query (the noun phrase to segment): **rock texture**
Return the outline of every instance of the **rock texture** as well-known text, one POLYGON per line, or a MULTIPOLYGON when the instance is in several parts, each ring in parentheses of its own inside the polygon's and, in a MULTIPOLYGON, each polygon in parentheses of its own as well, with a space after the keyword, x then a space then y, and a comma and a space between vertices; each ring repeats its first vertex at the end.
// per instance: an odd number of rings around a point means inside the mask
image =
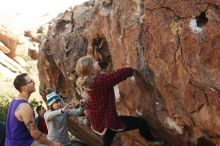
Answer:
MULTIPOLYGON (((38 68, 41 83, 40 88, 40 92, 44 96, 47 88, 51 88, 60 92, 69 102, 73 99, 79 97, 75 93, 75 82, 76 78, 75 69, 76 62, 79 57, 88 54, 93 55, 100 63, 103 70, 109 71, 117 69, 121 67, 130 66, 140 71, 142 78, 136 82, 132 77, 119 85, 119 101, 117 102, 118 114, 127 115, 142 116, 148 120, 154 134, 158 136, 165 137, 167 141, 166 146, 209 146, 220 145, 220 37, 220 0, 214 0, 190 1, 168 0, 124 0, 120 1, 112 0, 93 0, 66 11, 50 23, 48 33, 46 39, 42 42, 39 54, 38 68)), ((119 134, 114 140, 114 145, 135 146, 149 145, 149 143, 139 136, 137 131, 119 134)), ((90 145, 100 145, 100 140, 85 127, 76 126, 84 132, 76 134, 79 138, 86 134, 88 139, 84 141, 89 143, 89 139, 94 139, 90 145)))
POLYGON ((18 36, 15 35, 6 28, 5 26, 1 25, 0 26, 0 31, 1 29, 0 36, 0 40, 3 45, 9 50, 7 51, 3 51, 4 53, 9 55, 11 59, 12 58, 16 56, 16 49, 19 44, 20 44, 20 40, 19 40, 18 36))
POLYGON ((24 52, 24 49, 18 47, 21 43, 19 37, 12 33, 9 29, 2 25, 0 25, 0 73, 8 77, 13 75, 13 73, 18 73, 25 72, 25 70, 21 67, 25 67, 26 64, 23 59, 16 55, 19 55, 19 53, 24 52))

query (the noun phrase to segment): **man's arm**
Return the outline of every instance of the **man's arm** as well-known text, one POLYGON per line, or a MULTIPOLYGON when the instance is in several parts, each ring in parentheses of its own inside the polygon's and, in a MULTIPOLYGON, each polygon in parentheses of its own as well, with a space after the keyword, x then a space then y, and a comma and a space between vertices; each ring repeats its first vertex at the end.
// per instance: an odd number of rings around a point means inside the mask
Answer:
POLYGON ((23 121, 29 131, 31 135, 35 140, 36 141, 42 144, 45 144, 51 146, 62 146, 59 144, 53 143, 53 142, 47 139, 46 135, 40 132, 37 128, 34 117, 33 110, 29 104, 25 103, 21 103, 17 109, 15 113, 15 114, 18 119, 18 120, 23 121))

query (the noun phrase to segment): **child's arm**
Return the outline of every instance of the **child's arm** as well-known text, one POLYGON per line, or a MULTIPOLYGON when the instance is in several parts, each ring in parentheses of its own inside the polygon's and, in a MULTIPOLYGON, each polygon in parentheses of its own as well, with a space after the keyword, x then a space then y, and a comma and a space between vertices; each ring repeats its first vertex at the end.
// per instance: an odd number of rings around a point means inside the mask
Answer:
POLYGON ((72 109, 66 114, 69 116, 78 116, 82 115, 85 108, 81 107, 80 107, 76 109, 72 109))
POLYGON ((45 120, 47 121, 51 120, 58 115, 62 114, 62 110, 61 112, 62 109, 58 109, 60 110, 51 111, 47 111, 44 115, 45 120))
POLYGON ((47 121, 51 120, 58 115, 66 112, 69 112, 72 106, 72 104, 64 104, 66 105, 62 108, 58 110, 52 111, 47 111, 44 115, 45 120, 47 121))

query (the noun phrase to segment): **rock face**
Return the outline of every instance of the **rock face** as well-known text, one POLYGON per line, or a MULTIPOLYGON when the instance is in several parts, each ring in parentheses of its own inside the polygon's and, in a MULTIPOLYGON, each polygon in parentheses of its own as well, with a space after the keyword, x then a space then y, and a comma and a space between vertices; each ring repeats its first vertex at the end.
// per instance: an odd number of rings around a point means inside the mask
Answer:
MULTIPOLYGON (((165 137, 167 141, 166 146, 209 146, 220 145, 220 37, 220 0, 189 1, 169 0, 164 1, 160 0, 125 0, 121 1, 105 0, 96 0, 84 3, 84 4, 68 10, 51 22, 46 40, 42 43, 39 55, 38 67, 41 84, 39 89, 43 97, 47 88, 51 88, 60 92, 69 101, 77 97, 75 93, 75 82, 76 78, 75 69, 76 62, 79 57, 89 54, 95 57, 100 63, 102 69, 108 71, 114 70, 126 66, 130 66, 140 71, 142 75, 143 79, 138 82, 131 78, 119 84, 119 100, 117 103, 118 113, 124 115, 143 116, 149 123, 152 127, 153 133, 158 136, 165 137)), ((114 141, 114 145, 135 146, 150 145, 140 136, 137 131, 133 131, 117 135, 114 141)), ((81 138, 83 134, 87 134, 88 139, 96 137, 86 127, 82 127, 83 133, 76 135, 81 138)), ((100 145, 100 139, 98 138, 90 145, 100 145)))
POLYGON ((1 25, 0 26, 0 31, 1 29, 0 38, 1 43, 5 46, 5 49, 6 47, 8 51, 3 51, 4 53, 9 55, 11 59, 12 58, 16 56, 16 48, 20 42, 19 38, 17 36, 13 35, 13 33, 8 30, 5 26, 1 25))
POLYGON ((14 74, 19 73, 26 72, 23 67, 27 66, 27 65, 23 59, 16 55, 23 54, 20 52, 24 52, 23 49, 18 47, 21 43, 19 37, 14 34, 7 28, 3 25, 0 25, 0 74, 2 74, 7 77, 14 76, 14 74))

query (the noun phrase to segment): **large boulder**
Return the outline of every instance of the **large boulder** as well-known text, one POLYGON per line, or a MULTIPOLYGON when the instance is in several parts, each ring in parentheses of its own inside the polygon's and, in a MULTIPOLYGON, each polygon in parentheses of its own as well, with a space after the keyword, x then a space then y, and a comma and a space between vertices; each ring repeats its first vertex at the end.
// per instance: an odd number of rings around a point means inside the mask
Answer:
MULTIPOLYGON (((102 69, 108 71, 114 70, 126 66, 130 66, 140 71, 144 79, 136 82, 131 78, 121 83, 118 88, 119 98, 117 103, 118 113, 124 115, 143 116, 149 123, 152 127, 153 133, 158 136, 165 137, 167 141, 166 146, 215 145, 220 145, 220 77, 220 11, 220 0, 187 1, 171 0, 164 1, 156 0, 125 0, 121 1, 105 0, 93 0, 76 7, 72 8, 61 14, 54 20, 50 23, 46 39, 42 42, 38 60, 38 65, 40 81, 40 92, 45 97, 46 89, 50 88, 57 91, 64 96, 66 101, 70 103, 73 98, 79 98, 75 92, 75 82, 77 77, 75 71, 75 67, 77 59, 88 54, 94 56, 100 63, 102 69)), ((135 132, 121 133, 115 138, 114 145, 135 146, 141 146, 150 144, 135 132)), ((87 136, 88 140, 95 139, 90 145, 100 145, 100 139, 91 133, 86 126, 75 126, 82 130, 79 134, 75 133, 79 138, 87 136)))

